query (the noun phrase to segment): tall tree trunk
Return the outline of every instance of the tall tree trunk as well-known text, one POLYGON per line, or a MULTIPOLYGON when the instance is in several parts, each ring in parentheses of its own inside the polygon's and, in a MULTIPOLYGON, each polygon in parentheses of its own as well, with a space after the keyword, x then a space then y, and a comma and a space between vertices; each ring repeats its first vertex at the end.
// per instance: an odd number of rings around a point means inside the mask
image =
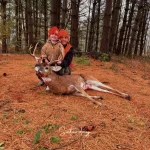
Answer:
POLYGON ((108 53, 109 51, 109 40, 110 28, 111 16, 112 4, 112 0, 106 0, 106 5, 104 17, 103 27, 102 36, 101 44, 100 49, 101 52, 108 53))
POLYGON ((18 41, 19 51, 23 50, 22 49, 22 22, 21 15, 22 9, 21 0, 18 0, 19 8, 19 13, 18 18, 19 16, 19 23, 18 21, 19 25, 19 31, 18 34, 19 32, 18 37, 18 41))
POLYGON ((78 20, 79 22, 78 17, 79 10, 80 0, 78 0, 78 3, 76 0, 72 0, 71 3, 71 7, 72 11, 71 16, 71 42, 73 47, 77 50, 78 50, 78 20))
POLYGON ((38 41, 39 37, 38 36, 38 8, 39 4, 38 0, 34 1, 36 2, 35 6, 35 10, 34 14, 35 12, 34 25, 34 31, 35 41, 38 41))
POLYGON ((112 52, 114 47, 115 38, 116 36, 117 26, 119 18, 119 13, 121 8, 122 2, 122 0, 117 0, 116 3, 114 12, 112 16, 111 28, 110 35, 110 40, 109 44, 110 48, 109 46, 109 51, 112 52))
POLYGON ((98 6, 97 15, 97 19, 96 32, 96 43, 95 50, 98 51, 98 47, 99 37, 99 30, 100 16, 100 10, 101 0, 98 0, 98 6))
POLYGON ((61 30, 62 29, 65 28, 66 17, 67 11, 67 0, 63 0, 62 13, 62 19, 60 25, 61 30))
POLYGON ((30 0, 28 0, 28 1, 27 5, 28 3, 27 7, 28 21, 28 31, 29 41, 29 45, 33 44, 33 24, 32 11, 32 4, 30 0))
POLYGON ((29 29, 28 21, 29 23, 28 16, 28 7, 29 3, 28 5, 28 0, 26 0, 25 3, 26 6, 24 7, 26 7, 25 12, 25 48, 27 51, 28 43, 28 38, 29 40, 28 35, 28 27, 29 29))
POLYGON ((1 0, 1 16, 2 20, 3 30, 1 31, 2 33, 2 53, 7 53, 7 49, 6 36, 6 10, 7 0, 3 0, 2 2, 1 0))
POLYGON ((60 25, 60 14, 61 0, 51 0, 51 26, 55 26, 59 27, 60 25))
POLYGON ((47 27, 48 29, 47 24, 47 0, 44 0, 44 40, 46 43, 47 37, 47 31, 48 33, 47 27))
POLYGON ((91 8, 91 0, 90 1, 89 8, 88 17, 87 26, 86 35, 85 48, 85 53, 87 50, 87 46, 88 40, 89 30, 90 18, 90 14, 91 10, 90 12, 91 8))
POLYGON ((118 36, 119 31, 118 33, 119 27, 119 25, 121 17, 121 11, 120 9, 119 16, 117 25, 116 29, 117 28, 115 37, 113 49, 112 53, 114 53, 116 50, 117 48, 118 36))
MULTIPOLYGON (((144 17, 142 27, 141 31, 142 29, 141 33, 140 46, 140 50, 139 55, 142 56, 144 49, 146 38, 148 32, 146 31, 148 31, 148 27, 145 26, 148 24, 147 22, 150 9, 150 8, 147 8, 145 11, 144 15, 143 19, 144 17)), ((145 2, 145 6, 149 5, 147 4, 149 3, 145 2)))
POLYGON ((134 25, 132 29, 131 38, 129 46, 128 56, 131 57, 133 53, 133 48, 135 40, 136 34, 139 28, 139 26, 140 20, 142 16, 143 4, 143 0, 141 0, 139 5, 138 8, 137 16, 136 16, 134 25))
POLYGON ((89 53, 92 49, 93 51, 93 45, 94 41, 93 43, 94 39, 94 31, 95 17, 95 9, 97 2, 96 4, 96 0, 94 0, 93 5, 92 13, 92 17, 91 22, 89 35, 88 46, 88 51, 89 53))
POLYGON ((117 48, 115 53, 118 55, 121 53, 122 49, 123 39, 125 31, 126 24, 127 18, 129 7, 129 1, 131 0, 126 0, 126 5, 125 12, 123 20, 123 22, 120 32, 118 44, 117 48))
POLYGON ((131 29, 132 20, 134 12, 135 4, 136 4, 136 0, 133 0, 132 3, 132 4, 129 16, 128 23, 126 29, 126 31, 123 45, 123 49, 122 50, 124 54, 127 54, 128 52, 129 42, 130 38, 128 37, 130 37, 131 29), (125 47, 125 52, 124 50, 125 47))
MULTIPOLYGON (((137 34, 137 38, 135 42, 136 43, 135 46, 134 52, 134 56, 137 56, 138 55, 138 51, 139 45, 141 35, 143 20, 144 22, 143 17, 139 24, 139 30, 137 31, 138 33, 137 34)), ((142 16, 144 17, 143 14, 142 16)))
POLYGON ((18 36, 18 26, 19 16, 18 18, 19 14, 18 16, 19 12, 18 9, 19 11, 18 6, 19 8, 18 4, 18 0, 15 0, 15 10, 16 22, 15 21, 16 27, 16 38, 15 51, 18 52, 19 51, 19 47, 18 44, 19 46, 18 41, 19 37, 18 36))

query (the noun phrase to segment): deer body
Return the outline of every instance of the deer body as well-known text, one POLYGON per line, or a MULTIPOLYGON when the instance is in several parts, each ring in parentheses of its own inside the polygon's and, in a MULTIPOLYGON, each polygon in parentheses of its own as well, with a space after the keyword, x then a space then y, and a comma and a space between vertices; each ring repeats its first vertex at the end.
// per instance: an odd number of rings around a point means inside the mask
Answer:
POLYGON ((67 75, 61 76, 54 74, 56 73, 51 73, 50 75, 46 77, 42 77, 43 80, 46 86, 47 85, 49 87, 54 94, 71 94, 76 92, 77 90, 74 88, 73 87, 81 88, 80 87, 80 85, 85 83, 83 79, 83 78, 78 75, 67 75))
POLYGON ((74 95, 87 97, 89 99, 94 103, 95 103, 101 106, 102 105, 101 103, 94 100, 93 98, 100 98, 100 96, 91 96, 89 95, 84 91, 90 89, 98 91, 112 94, 130 100, 130 96, 127 94, 121 92, 106 85, 105 85, 93 77, 88 75, 82 74, 76 74, 60 76, 56 75, 53 71, 52 73, 48 68, 46 72, 48 72, 50 73, 45 76, 44 72, 43 74, 42 71, 44 70, 43 68, 41 72, 40 69, 39 70, 41 75, 44 74, 44 75, 42 78, 42 79, 46 85, 50 88, 51 92, 55 93, 56 94, 72 94, 74 95))

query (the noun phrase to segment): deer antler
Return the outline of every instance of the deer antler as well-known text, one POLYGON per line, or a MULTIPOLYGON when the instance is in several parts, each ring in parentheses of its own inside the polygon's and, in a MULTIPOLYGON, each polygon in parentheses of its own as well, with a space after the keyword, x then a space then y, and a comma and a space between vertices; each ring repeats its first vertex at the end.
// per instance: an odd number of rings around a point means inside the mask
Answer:
POLYGON ((37 42, 33 51, 33 53, 31 53, 31 49, 34 47, 31 45, 30 44, 29 51, 31 56, 32 56, 37 60, 42 59, 40 58, 35 56, 35 52, 37 48, 37 44, 38 46, 39 42, 37 42))

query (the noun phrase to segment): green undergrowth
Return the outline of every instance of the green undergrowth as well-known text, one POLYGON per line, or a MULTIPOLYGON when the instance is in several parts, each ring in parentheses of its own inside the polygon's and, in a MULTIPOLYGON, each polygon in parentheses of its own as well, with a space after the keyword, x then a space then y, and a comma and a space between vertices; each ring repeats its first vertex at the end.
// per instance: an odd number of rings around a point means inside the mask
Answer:
POLYGON ((88 58, 84 57, 75 57, 74 59, 77 64, 82 65, 90 66, 90 60, 88 58))

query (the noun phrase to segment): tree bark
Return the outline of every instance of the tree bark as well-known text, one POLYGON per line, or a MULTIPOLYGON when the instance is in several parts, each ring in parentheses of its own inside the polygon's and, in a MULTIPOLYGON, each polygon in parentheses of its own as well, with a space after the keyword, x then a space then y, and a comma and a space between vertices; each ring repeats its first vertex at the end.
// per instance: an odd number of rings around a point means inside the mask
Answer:
POLYGON ((125 38, 124 32, 125 34, 125 29, 126 25, 128 12, 129 8, 129 1, 131 0, 126 0, 126 5, 125 12, 123 20, 123 22, 120 32, 118 43, 118 45, 115 53, 118 55, 120 54, 122 50, 123 38, 124 36, 125 38))
POLYGON ((94 32, 95 17, 95 9, 97 2, 96 4, 96 0, 94 0, 93 5, 92 13, 92 17, 91 22, 89 35, 88 46, 88 52, 92 51, 93 49, 93 45, 94 41, 93 43, 94 39, 94 34, 95 30, 94 32))
POLYGON ((138 11, 136 16, 134 25, 132 29, 131 38, 129 47, 128 56, 131 57, 132 57, 133 53, 133 49, 135 41, 136 34, 139 28, 139 24, 141 19, 143 7, 143 0, 141 0, 139 6, 138 7, 138 11))
POLYGON ((47 24, 47 0, 44 0, 44 41, 46 42, 48 35, 47 34, 48 30, 47 27, 48 29, 47 24))
POLYGON ((60 14, 61 0, 51 0, 51 26, 55 26, 59 27, 60 25, 60 14))
POLYGON ((80 0, 78 0, 78 3, 77 0, 72 0, 71 3, 71 11, 72 9, 71 18, 71 43, 75 50, 78 51, 78 20, 79 22, 78 18, 79 10, 80 0))
POLYGON ((98 6, 97 15, 97 19, 96 32, 96 43, 95 50, 98 51, 98 47, 99 37, 99 30, 100 16, 100 10, 101 0, 98 0, 98 6))
POLYGON ((61 21, 60 26, 61 29, 65 28, 66 17, 67 11, 67 0, 63 0, 62 13, 62 17, 61 21))
POLYGON ((100 51, 104 53, 108 53, 109 51, 109 40, 110 28, 111 16, 112 4, 112 0, 106 0, 106 5, 104 17, 103 28, 102 34, 102 38, 101 42, 100 51))
POLYGON ((135 1, 132 1, 131 11, 130 12, 128 22, 126 29, 124 41, 123 45, 123 49, 122 49, 124 54, 127 54, 128 53, 129 43, 130 38, 131 28, 132 20, 134 12, 136 1, 137 0, 133 0, 135 1), (125 52, 124 50, 125 47, 125 52))
MULTIPOLYGON (((144 17, 142 27, 141 31, 142 29, 141 33, 140 46, 140 50, 139 55, 142 56, 144 49, 146 38, 148 31, 147 33, 148 29, 148 26, 145 25, 149 24, 147 22, 150 8, 146 8, 148 9, 145 9, 144 15, 143 19, 144 17)), ((145 8, 148 4, 147 1, 146 3, 145 1, 145 8)))
POLYGON ((110 45, 109 43, 110 48, 109 46, 109 51, 112 52, 114 47, 115 38, 117 33, 116 30, 117 32, 117 28, 119 17, 119 15, 122 3, 122 0, 117 0, 116 3, 114 12, 112 16, 111 28, 110 35, 110 43, 109 41, 110 45))
POLYGON ((32 45, 34 43, 33 40, 33 24, 32 11, 32 4, 30 0, 27 0, 28 4, 27 2, 27 7, 28 21, 28 30, 29 42, 28 40, 29 45, 32 45))
POLYGON ((7 53, 7 49, 6 36, 6 8, 7 2, 8 1, 5 0, 1 1, 1 16, 2 20, 3 30, 1 31, 2 33, 2 53, 7 53))
POLYGON ((88 41, 89 29, 90 19, 91 5, 91 0, 90 0, 89 9, 88 16, 87 27, 86 34, 85 47, 85 53, 87 50, 87 45, 88 41))

